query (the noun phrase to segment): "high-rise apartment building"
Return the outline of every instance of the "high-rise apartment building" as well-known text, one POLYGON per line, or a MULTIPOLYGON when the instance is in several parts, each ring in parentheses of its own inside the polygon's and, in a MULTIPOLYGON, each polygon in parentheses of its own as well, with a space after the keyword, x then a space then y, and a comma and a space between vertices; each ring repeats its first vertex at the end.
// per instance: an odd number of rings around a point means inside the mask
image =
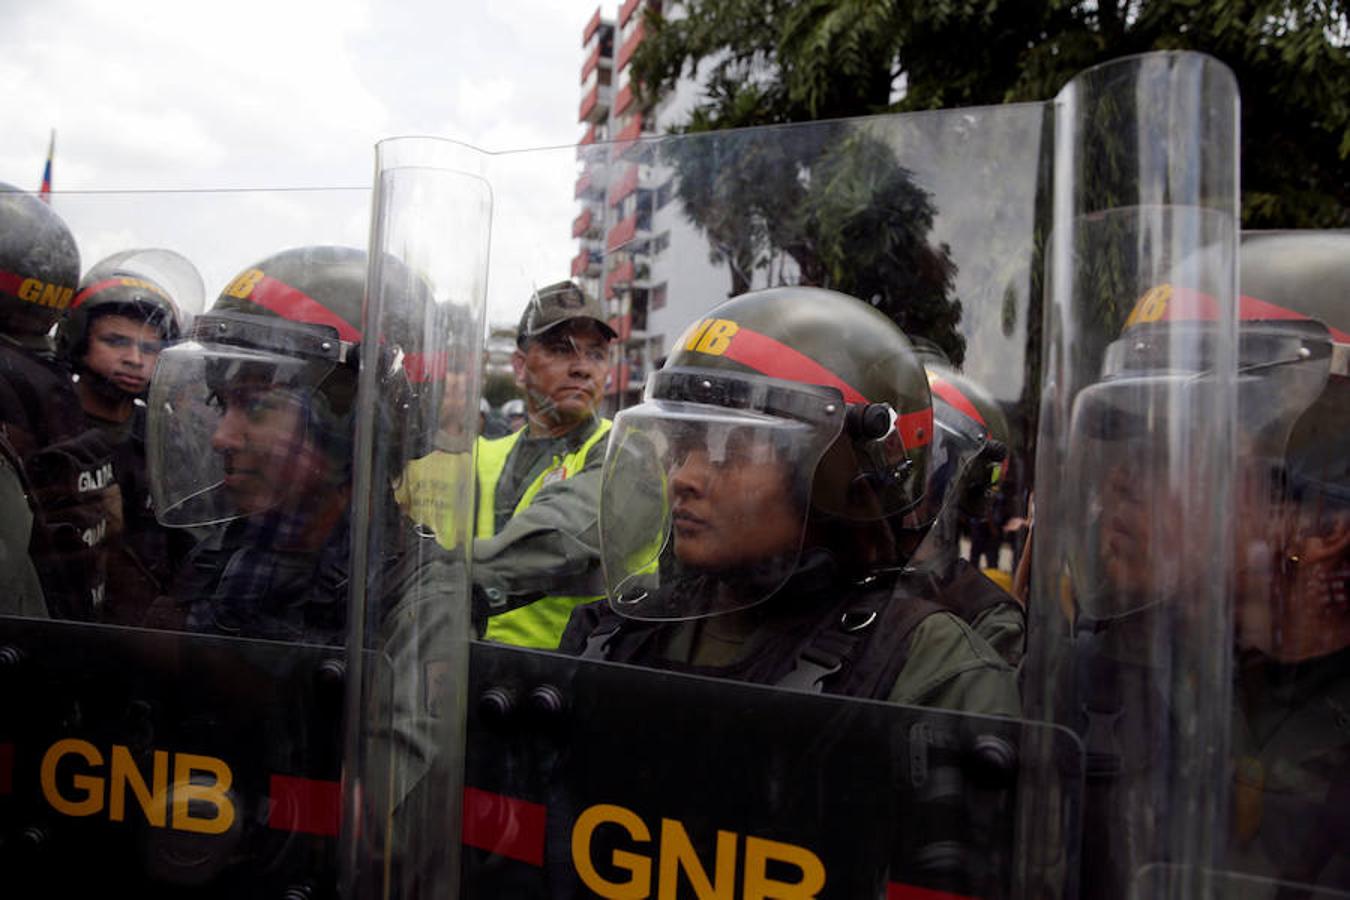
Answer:
POLYGON ((650 6, 661 12, 661 0, 625 0, 614 19, 605 19, 599 7, 583 29, 582 98, 578 117, 585 130, 577 149, 581 169, 574 192, 580 208, 571 230, 579 246, 571 267, 572 275, 603 300, 619 339, 605 404, 611 411, 637 401, 648 374, 670 350, 672 342, 698 314, 728 295, 730 279, 725 266, 707 262, 706 242, 673 202, 672 170, 657 158, 650 143, 640 139, 665 132, 684 117, 698 96, 699 84, 686 78, 648 109, 639 108, 631 76, 631 57, 644 38, 644 10, 650 6))

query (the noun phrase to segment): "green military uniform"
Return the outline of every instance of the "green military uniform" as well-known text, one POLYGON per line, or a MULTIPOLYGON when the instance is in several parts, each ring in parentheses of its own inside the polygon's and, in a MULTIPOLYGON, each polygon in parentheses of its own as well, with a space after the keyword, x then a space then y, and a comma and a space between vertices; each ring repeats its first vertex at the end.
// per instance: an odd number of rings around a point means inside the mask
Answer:
POLYGON ((610 421, 599 418, 558 438, 530 438, 523 431, 498 439, 479 438, 477 452, 478 501, 474 550, 474 579, 491 603, 513 596, 537 594, 539 599, 490 618, 485 634, 486 639, 528 647, 556 648, 573 608, 599 595, 598 499, 601 470, 610 421))
POLYGON ((1291 665, 1259 657, 1239 663, 1234 739, 1235 760, 1233 813, 1234 855, 1229 867, 1265 877, 1343 889, 1350 887, 1350 649, 1291 665))

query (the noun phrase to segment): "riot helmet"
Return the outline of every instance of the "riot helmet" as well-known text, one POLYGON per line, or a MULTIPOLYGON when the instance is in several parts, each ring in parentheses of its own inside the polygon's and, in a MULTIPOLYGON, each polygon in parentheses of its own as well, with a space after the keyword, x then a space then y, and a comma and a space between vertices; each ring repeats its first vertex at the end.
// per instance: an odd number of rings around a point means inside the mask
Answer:
POLYGON ((104 394, 144 394, 157 356, 164 345, 179 339, 185 319, 177 298, 182 297, 190 304, 200 305, 201 280, 192 264, 173 251, 158 249, 123 251, 98 262, 82 279, 70 307, 57 328, 57 350, 80 376, 104 394), (118 316, 128 320, 136 334, 120 332, 112 337, 119 345, 128 344, 149 362, 140 373, 111 372, 89 358, 91 333, 96 330, 95 321, 107 316, 118 316))
MULTIPOLYGON (((360 324, 368 261, 364 251, 345 247, 319 246, 285 250, 247 269, 230 282, 208 312, 198 317, 183 341, 162 353, 150 391, 149 463, 157 513, 164 525, 207 525, 274 511, 300 519, 344 504, 350 486, 358 370, 361 363, 376 366, 383 429, 391 435, 417 433, 417 428, 394 427, 399 418, 417 414, 410 375, 434 384, 437 368, 411 328, 373 351, 364 345, 360 324)), ((389 260, 380 275, 399 289, 390 294, 422 305, 424 283, 389 260)), ((402 458, 386 462, 401 468, 402 458)))
POLYGON ((1350 310, 1345 302, 1350 286, 1350 232, 1257 232, 1242 235, 1240 269, 1240 331, 1244 345, 1254 336, 1281 336, 1283 345, 1265 337, 1262 346, 1275 349, 1239 372, 1256 385, 1239 393, 1237 626, 1239 644, 1285 662, 1298 662, 1332 653, 1350 644, 1350 450, 1350 310))
POLYGON ((753 606, 769 598, 794 573, 806 552, 829 552, 852 575, 902 563, 923 531, 922 508, 933 429, 933 410, 926 375, 904 334, 880 312, 850 296, 819 288, 785 287, 747 293, 717 307, 683 333, 662 369, 649 376, 643 403, 616 415, 603 472, 600 525, 604 568, 611 605, 624 616, 655 620, 698 618, 753 606))
MULTIPOLYGON (((1170 430, 1155 425, 1181 414, 1177 410, 1199 410, 1221 397, 1224 372, 1237 373, 1237 493, 1235 514, 1239 556, 1252 559, 1251 545, 1268 542, 1252 532, 1280 515, 1275 510, 1296 462, 1288 455, 1297 423, 1318 420, 1307 413, 1326 395, 1330 422, 1337 393, 1327 389, 1332 372, 1345 369, 1346 351, 1333 329, 1318 319, 1334 307, 1314 308, 1315 291, 1300 295, 1269 273, 1275 245, 1243 240, 1237 338, 1224 333, 1222 310, 1213 294, 1188 286, 1187 266, 1180 267, 1173 280, 1151 287, 1134 304, 1119 337, 1106 350, 1100 382, 1084 390, 1074 403, 1068 478, 1083 487, 1085 504, 1096 511, 1097 533, 1083 533, 1070 552, 1078 599, 1091 621, 1109 620, 1147 608, 1160 596, 1186 597, 1203 571, 1209 536, 1178 530, 1178 504, 1210 505, 1217 499, 1198 497, 1195 485, 1179 479, 1167 484, 1140 473, 1187 471, 1183 459, 1207 458, 1212 448, 1182 445, 1170 430)), ((1334 284, 1336 264, 1344 268, 1344 241, 1341 260, 1334 259, 1334 240, 1299 256, 1306 273, 1334 284)), ((1335 449, 1338 440, 1325 435, 1304 445, 1335 449)), ((1211 432, 1196 428, 1186 440, 1203 440, 1211 432)), ((1278 247, 1292 253, 1297 241, 1316 239, 1284 237, 1295 242, 1278 247)), ((1201 260, 1188 267, 1201 270, 1210 262, 1201 260)), ((1270 547, 1255 553, 1265 559, 1270 547)))
POLYGON ((71 231, 47 203, 8 184, 0 183, 0 330, 12 335, 41 335, 46 333, 71 304, 79 280, 80 262, 77 246, 71 231))
POLYGON ((527 413, 524 400, 518 397, 507 400, 503 403, 501 409, 501 414, 509 429, 514 432, 523 426, 526 421, 527 413))
POLYGON ((1000 404, 975 380, 944 365, 930 362, 925 365, 933 401, 934 417, 934 439, 930 450, 929 485, 925 493, 925 503, 945 503, 949 497, 957 510, 966 515, 980 515, 1000 488, 1006 473, 1008 450, 1011 435, 1007 419, 1000 404))

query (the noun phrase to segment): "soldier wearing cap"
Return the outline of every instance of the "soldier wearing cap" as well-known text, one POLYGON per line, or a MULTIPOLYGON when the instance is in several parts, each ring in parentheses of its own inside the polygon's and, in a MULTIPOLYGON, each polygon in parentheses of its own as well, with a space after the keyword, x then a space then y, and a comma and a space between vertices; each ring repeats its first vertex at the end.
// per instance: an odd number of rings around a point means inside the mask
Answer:
POLYGON ((569 280, 536 290, 522 314, 512 363, 516 382, 525 395, 527 425, 519 431, 499 439, 479 438, 477 449, 478 492, 473 574, 480 613, 487 613, 485 638, 518 645, 543 648, 556 647, 573 608, 603 593, 599 564, 598 503, 601 470, 610 423, 597 412, 609 366, 609 343, 617 336, 602 317, 601 304, 569 280))

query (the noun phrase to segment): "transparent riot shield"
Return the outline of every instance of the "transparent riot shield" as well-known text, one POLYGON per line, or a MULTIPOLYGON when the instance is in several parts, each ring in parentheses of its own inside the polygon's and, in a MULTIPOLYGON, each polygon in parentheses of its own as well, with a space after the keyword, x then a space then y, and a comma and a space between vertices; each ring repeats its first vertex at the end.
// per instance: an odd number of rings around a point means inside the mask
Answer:
MULTIPOLYGON (((293 506, 290 531, 252 526, 244 515, 216 524, 166 526, 157 519, 157 485, 217 471, 228 448, 238 463, 245 445, 226 445, 221 429, 236 414, 220 342, 186 325, 176 340, 151 329, 109 346, 137 357, 157 356, 146 394, 103 395, 90 407, 72 377, 94 365, 80 348, 89 335, 71 333, 64 378, 41 399, 46 410, 70 407, 82 413, 58 450, 72 463, 105 460, 67 493, 30 490, 27 506, 33 528, 59 533, 74 517, 56 515, 78 503, 96 524, 77 540, 100 553, 101 600, 76 621, 49 604, 25 616, 0 617, 0 704, 0 861, 11 896, 73 897, 114 891, 139 896, 332 896, 336 895, 350 525, 342 473, 350 467, 352 421, 331 393, 308 395, 307 471, 328 470, 326 516, 308 516, 293 506), (125 411, 116 422, 88 411, 125 411)), ((112 255, 171 294, 174 302, 208 320, 239 275, 291 247, 339 246, 364 259, 371 191, 363 189, 53 194, 50 207, 69 230, 85 271, 112 255)), ((94 563, 55 540, 29 549, 57 563, 40 569, 88 576, 94 563)), ((333 319, 357 329, 366 268, 362 261, 350 280, 355 306, 332 310, 333 319)), ((135 301, 116 306, 116 314, 140 329, 135 301)), ((25 499, 8 497, 5 520, 18 521, 25 499)), ((284 330, 286 315, 269 313, 262 332, 284 330)), ((38 383, 9 368, 10 390, 38 383)), ((36 453, 18 461, 31 485, 36 453)), ((328 294, 311 284, 304 294, 319 304, 328 294)), ((261 396, 250 414, 265 417, 268 405, 261 396)), ((355 386, 355 364, 345 383, 355 386)))
MULTIPOLYGON (((1184 873, 1214 867, 1222 847, 1227 787, 1232 621, 1232 483, 1238 359, 1235 322, 1237 98, 1232 74, 1205 56, 1163 55, 1124 60, 1079 75, 1056 100, 1054 214, 1044 325, 1045 349, 1036 469, 1037 514, 1025 690, 1029 715, 1063 724, 1082 736, 1087 754, 1079 890, 1086 897, 1125 897, 1144 865, 1167 864, 1184 873)), ((1150 896, 1207 896, 1204 881, 1168 878, 1150 896)), ((1034 823, 1046 796, 1026 795, 1022 812, 1034 823)))
MULTIPOLYGON (((1007 897, 1017 856, 1016 787, 1025 778, 1061 797, 1066 824, 1076 818, 1082 754, 1068 731, 1016 720, 798 692, 481 644, 475 647, 471 680, 470 738, 464 808, 466 897, 670 896, 1007 897), (1054 748, 1042 757, 1027 755, 1031 746, 1054 748)), ((1061 841, 1061 832, 1037 836, 1045 844, 1061 841)))
POLYGON ((1350 346, 1344 291, 1350 280, 1350 236, 1343 232, 1256 232, 1241 236, 1237 467, 1235 475, 1234 683, 1229 843, 1223 864, 1231 880, 1251 883, 1244 896, 1319 896, 1350 891, 1350 816, 1345 799, 1350 779, 1350 733, 1345 729, 1350 700, 1350 622, 1346 586, 1350 573, 1350 479, 1346 464, 1347 362, 1350 346))
MULTIPOLYGON (((930 583, 903 570, 941 500, 919 513, 924 448, 932 441, 930 392, 920 364, 912 397, 874 415, 875 443, 858 449, 873 464, 839 479, 838 492, 870 503, 851 546, 836 532, 836 549, 853 563, 876 550, 877 577, 826 577, 794 605, 781 604, 820 557, 775 560, 773 590, 754 605, 705 603, 704 626, 651 615, 643 623, 660 637, 747 621, 777 622, 788 607, 803 632, 725 665, 671 664, 636 650, 619 660, 591 643, 597 618, 613 625, 604 590, 619 565, 661 587, 670 557, 699 525, 669 505, 680 487, 672 466, 692 448, 723 461, 794 463, 792 482, 722 492, 741 527, 706 549, 753 543, 783 523, 772 504, 814 490, 815 464, 837 466, 844 405, 868 398, 873 374, 892 375, 888 359, 863 359, 874 338, 900 328, 899 355, 919 338, 938 346, 953 367, 985 385, 1012 422, 1010 495, 1026 497, 1039 384, 1042 254, 1050 226, 1051 107, 1034 104, 673 137, 481 156, 472 171, 493 187, 486 382, 509 377, 536 416, 548 409, 541 375, 509 365, 534 351, 531 308, 542 289, 569 278, 600 304, 613 337, 608 362, 596 371, 583 343, 549 349, 583 370, 566 390, 592 393, 594 416, 613 419, 608 463, 588 430, 516 473, 511 449, 543 432, 480 441, 472 577, 475 609, 486 612, 486 639, 470 649, 461 896, 1017 896, 1028 890, 1073 894, 1084 760, 1079 738, 1066 728, 1021 716, 1014 671, 956 607, 926 607, 930 583), (789 691, 783 680, 816 638, 840 621, 858 629, 858 655, 789 691), (842 341, 829 318, 791 307, 798 285, 847 293, 880 321, 842 341), (709 312, 730 296, 784 287, 784 315, 734 333, 709 312), (969 670, 989 687, 944 696, 901 660, 933 658, 937 632, 959 637, 958 664, 939 664, 932 684, 952 686, 969 670), (717 350, 735 364, 706 385, 661 368, 669 356, 717 350), (498 616, 533 616, 539 628, 493 632, 498 616), (717 415, 703 408, 746 387, 745 404, 717 415), (1023 794, 1043 798, 1034 821, 1019 817, 1023 794), (876 615, 843 616, 854 600, 872 598, 876 615), (806 323, 791 334, 772 330, 788 318, 806 323), (919 609, 924 624, 900 622, 919 609)), ((409 862, 451 852, 441 831, 421 831, 402 850, 409 862)), ((803 540, 803 523, 829 528, 797 508, 790 536, 803 540)))
POLYGON ((473 449, 477 431, 487 253, 492 198, 488 184, 465 167, 474 154, 458 145, 427 139, 395 139, 378 144, 365 330, 383 348, 401 348, 403 353, 363 361, 356 453, 352 601, 342 875, 344 896, 432 896, 457 880, 465 686, 470 616, 466 553, 473 526, 473 449))

